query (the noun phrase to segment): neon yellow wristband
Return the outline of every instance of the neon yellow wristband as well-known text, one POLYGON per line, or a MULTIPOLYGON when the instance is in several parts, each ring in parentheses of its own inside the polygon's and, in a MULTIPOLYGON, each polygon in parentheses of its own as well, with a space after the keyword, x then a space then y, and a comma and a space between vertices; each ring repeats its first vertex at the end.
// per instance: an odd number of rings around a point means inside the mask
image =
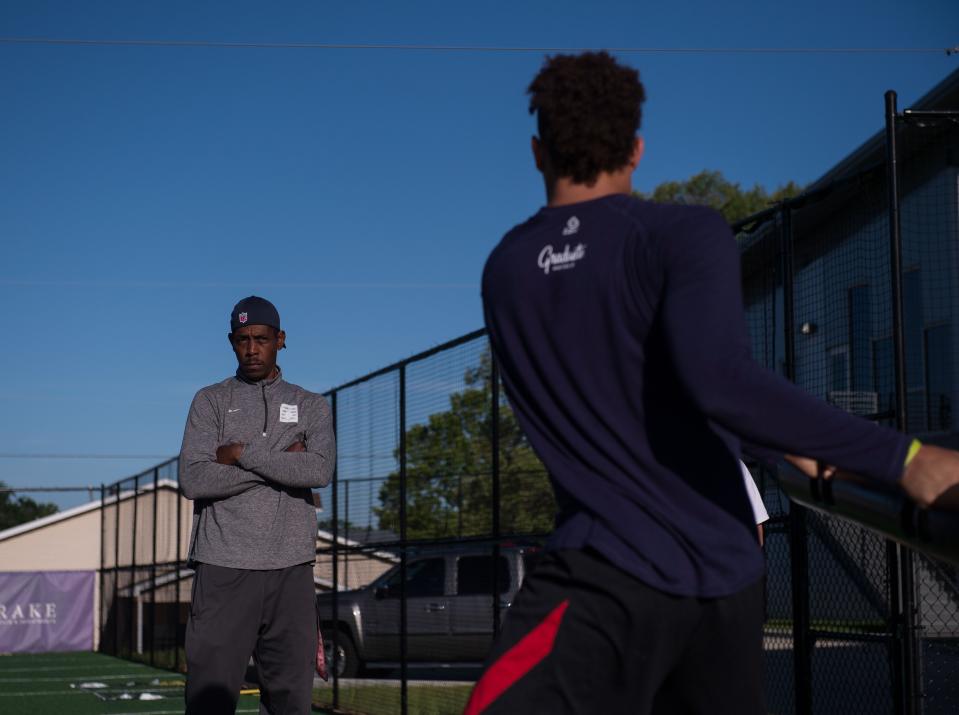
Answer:
POLYGON ((914 458, 919 451, 922 446, 921 442, 917 439, 913 439, 908 450, 903 467, 907 467, 914 458))

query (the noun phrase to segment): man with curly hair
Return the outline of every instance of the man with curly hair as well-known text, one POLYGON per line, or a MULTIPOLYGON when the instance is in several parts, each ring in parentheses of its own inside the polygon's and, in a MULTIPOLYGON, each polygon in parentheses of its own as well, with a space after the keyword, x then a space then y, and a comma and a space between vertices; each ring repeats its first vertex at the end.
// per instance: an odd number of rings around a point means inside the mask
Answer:
MULTIPOLYGON (((547 205, 504 237, 487 260, 482 281, 485 320, 510 402, 530 442, 548 469, 560 511, 545 556, 525 581, 509 611, 466 713, 695 713, 755 715, 766 712, 762 692, 763 560, 738 458, 742 439, 776 453, 802 455, 888 483, 897 483, 924 506, 959 481, 959 454, 927 446, 831 407, 756 364, 751 358, 740 288, 739 254, 729 228, 718 212, 705 207, 654 204, 631 196, 631 178, 644 150, 637 134, 645 93, 637 72, 602 52, 549 58, 528 89, 539 129, 531 149, 545 182, 547 205)), ((816 462, 803 457, 796 463, 813 470, 816 462)))

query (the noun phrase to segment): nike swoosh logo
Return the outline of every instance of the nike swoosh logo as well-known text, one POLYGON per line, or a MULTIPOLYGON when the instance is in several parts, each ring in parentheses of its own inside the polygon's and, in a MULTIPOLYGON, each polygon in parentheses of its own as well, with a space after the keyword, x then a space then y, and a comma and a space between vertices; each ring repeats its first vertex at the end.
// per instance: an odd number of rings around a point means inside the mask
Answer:
POLYGON ((238 408, 234 409, 228 409, 228 413, 232 413, 240 411, 243 408, 238 408))

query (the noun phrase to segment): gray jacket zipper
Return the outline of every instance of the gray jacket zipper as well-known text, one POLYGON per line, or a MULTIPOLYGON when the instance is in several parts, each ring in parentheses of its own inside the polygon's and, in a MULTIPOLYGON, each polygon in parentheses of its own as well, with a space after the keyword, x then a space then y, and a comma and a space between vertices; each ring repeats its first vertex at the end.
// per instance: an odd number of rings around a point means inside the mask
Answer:
POLYGON ((264 407, 264 421, 262 434, 264 437, 267 436, 268 419, 268 406, 267 399, 265 393, 265 384, 261 384, 261 390, 263 399, 264 407))

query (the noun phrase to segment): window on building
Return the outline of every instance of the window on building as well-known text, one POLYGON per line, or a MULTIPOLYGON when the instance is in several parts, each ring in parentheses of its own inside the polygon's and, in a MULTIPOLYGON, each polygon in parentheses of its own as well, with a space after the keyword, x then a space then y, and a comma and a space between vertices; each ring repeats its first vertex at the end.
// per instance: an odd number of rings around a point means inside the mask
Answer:
POLYGON ((948 431, 952 428, 951 409, 952 385, 950 351, 950 325, 940 325, 925 329, 925 351, 927 419, 928 429, 932 431, 948 431))
POLYGON ((873 384, 871 347, 872 327, 869 285, 861 285, 850 288, 848 292, 849 332, 849 355, 851 386, 852 391, 872 391, 873 384))
POLYGON ((905 360, 907 433, 926 431, 926 419, 927 415, 925 387, 925 369, 923 359, 923 316, 921 272, 917 269, 906 271, 903 275, 903 329, 905 360))
MULTIPOLYGON (((874 388, 878 396, 878 411, 883 412, 888 412, 894 409, 895 403, 895 381, 893 347, 893 341, 891 337, 873 340, 873 360, 874 388)), ((894 421, 890 420, 884 423, 891 426, 894 421)))
POLYGON ((842 345, 829 350, 829 390, 832 392, 844 392, 849 390, 849 353, 848 346, 842 345))

